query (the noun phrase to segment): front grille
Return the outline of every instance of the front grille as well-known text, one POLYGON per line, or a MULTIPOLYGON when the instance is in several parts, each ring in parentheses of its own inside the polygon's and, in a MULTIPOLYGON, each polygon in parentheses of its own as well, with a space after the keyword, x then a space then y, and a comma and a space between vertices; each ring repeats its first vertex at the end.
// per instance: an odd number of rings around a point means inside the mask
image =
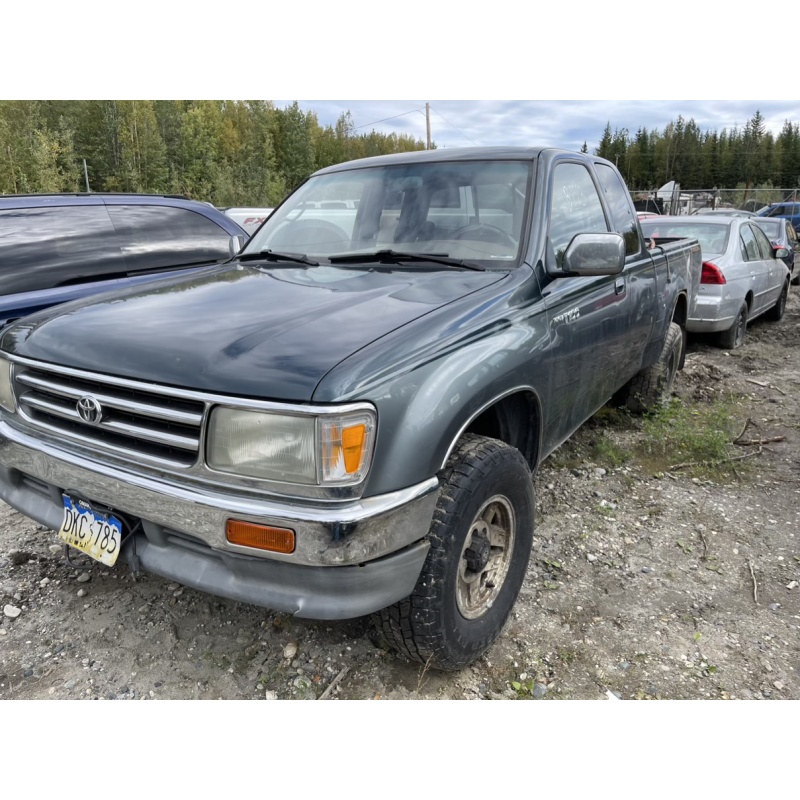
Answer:
POLYGON ((52 432, 76 438, 110 452, 180 467, 190 467, 197 461, 205 406, 202 401, 185 399, 150 391, 144 388, 119 385, 110 378, 77 377, 45 368, 16 364, 14 371, 15 392, 20 413, 31 422, 52 432), (87 423, 78 412, 78 402, 85 397, 92 397, 102 407, 102 417, 98 424, 87 423))

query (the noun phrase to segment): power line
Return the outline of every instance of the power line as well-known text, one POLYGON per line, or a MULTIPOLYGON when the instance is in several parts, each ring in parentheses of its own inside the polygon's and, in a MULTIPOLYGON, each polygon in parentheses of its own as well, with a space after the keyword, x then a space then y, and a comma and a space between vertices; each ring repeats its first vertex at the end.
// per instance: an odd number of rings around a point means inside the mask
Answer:
MULTIPOLYGON (((420 113, 424 115, 424 110, 419 108, 396 115, 363 125, 355 126, 353 130, 357 130, 391 120, 414 113, 420 113)), ((458 132, 468 141, 473 145, 478 146, 466 133, 452 123, 434 107, 430 106, 431 109, 449 126, 458 132)))
POLYGON ((478 146, 477 144, 460 129, 451 123, 436 109, 431 106, 431 109, 447 123, 448 125, 456 130, 473 145, 478 146))
POLYGON ((409 111, 387 118, 383 119, 363 125, 353 127, 355 131, 356 130, 383 122, 398 118, 415 112, 424 113, 422 109, 413 109, 409 111))

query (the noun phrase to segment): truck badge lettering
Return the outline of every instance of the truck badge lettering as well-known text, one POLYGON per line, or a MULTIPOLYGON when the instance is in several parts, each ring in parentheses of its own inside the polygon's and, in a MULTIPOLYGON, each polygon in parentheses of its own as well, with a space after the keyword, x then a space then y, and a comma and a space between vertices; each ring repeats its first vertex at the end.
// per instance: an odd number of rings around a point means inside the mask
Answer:
POLYGON ((574 322, 580 317, 580 308, 576 307, 553 318, 553 325, 566 324, 574 322))

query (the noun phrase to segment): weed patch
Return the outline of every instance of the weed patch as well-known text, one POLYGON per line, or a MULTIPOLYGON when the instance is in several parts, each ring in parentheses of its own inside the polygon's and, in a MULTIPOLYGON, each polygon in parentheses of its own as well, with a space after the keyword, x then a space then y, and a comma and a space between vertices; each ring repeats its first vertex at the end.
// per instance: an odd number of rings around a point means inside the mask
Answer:
POLYGON ((688 475, 718 479, 722 476, 731 477, 736 469, 743 469, 741 462, 735 463, 730 459, 735 454, 732 442, 743 426, 737 417, 735 401, 729 400, 719 400, 709 405, 688 405, 676 398, 667 405, 645 416, 642 421, 642 435, 636 446, 636 454, 643 466, 655 472, 681 468, 688 475))
POLYGON ((605 432, 601 432, 592 443, 590 451, 592 459, 597 464, 607 467, 618 467, 630 460, 631 456, 630 452, 614 442, 605 432))

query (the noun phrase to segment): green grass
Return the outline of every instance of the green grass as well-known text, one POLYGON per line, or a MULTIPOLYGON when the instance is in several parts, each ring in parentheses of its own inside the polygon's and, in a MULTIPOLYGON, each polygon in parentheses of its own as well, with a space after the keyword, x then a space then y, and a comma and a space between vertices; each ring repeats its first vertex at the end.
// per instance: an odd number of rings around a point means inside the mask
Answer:
POLYGON ((686 404, 675 398, 669 404, 643 417, 641 435, 636 445, 637 460, 648 469, 657 472, 679 468, 686 474, 697 477, 714 478, 733 475, 735 466, 737 470, 745 468, 730 460, 732 456, 741 455, 731 443, 743 427, 735 401, 731 399, 720 400, 708 405, 686 404))
POLYGON ((627 462, 631 459, 631 453, 617 444, 604 432, 600 432, 596 439, 592 442, 590 453, 592 460, 600 466, 613 468, 618 467, 627 462))
POLYGON ((558 469, 585 468, 588 462, 610 469, 630 465, 659 476, 668 471, 702 479, 725 480, 747 474, 749 461, 731 460, 746 453, 732 443, 742 430, 747 413, 735 396, 729 395, 710 403, 684 401, 676 397, 668 404, 644 416, 634 416, 622 409, 606 406, 596 413, 585 425, 582 432, 566 442, 551 455, 550 465, 558 469))

